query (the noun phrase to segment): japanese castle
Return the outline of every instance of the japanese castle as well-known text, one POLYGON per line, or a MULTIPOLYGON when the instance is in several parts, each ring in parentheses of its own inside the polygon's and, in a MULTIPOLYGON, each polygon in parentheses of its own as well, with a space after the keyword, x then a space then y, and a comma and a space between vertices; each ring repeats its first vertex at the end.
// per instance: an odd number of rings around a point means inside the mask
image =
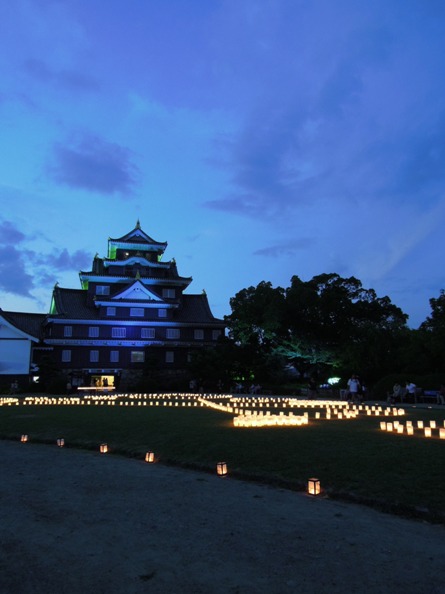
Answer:
POLYGON ((39 365, 49 360, 73 387, 113 387, 123 389, 132 388, 149 368, 167 381, 186 377, 187 364, 198 349, 214 347, 225 330, 224 321, 213 316, 205 292, 198 294, 185 294, 193 278, 179 276, 175 260, 163 261, 163 255, 168 243, 155 241, 143 231, 138 220, 134 229, 120 238, 108 240, 107 258, 94 257, 91 270, 79 272, 81 289, 54 287, 49 314, 31 314, 0 310, 0 373, 4 380, 20 377, 20 383, 38 373, 39 365))

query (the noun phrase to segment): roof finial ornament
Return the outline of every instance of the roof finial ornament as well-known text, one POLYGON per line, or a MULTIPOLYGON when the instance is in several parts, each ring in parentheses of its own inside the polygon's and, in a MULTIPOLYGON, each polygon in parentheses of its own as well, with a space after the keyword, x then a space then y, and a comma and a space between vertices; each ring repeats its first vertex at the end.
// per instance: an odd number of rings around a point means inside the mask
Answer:
POLYGON ((140 280, 141 278, 141 276, 139 270, 138 271, 137 269, 136 274, 135 276, 136 280, 140 280))
POLYGON ((138 217, 136 224, 136 228, 138 229, 142 228, 140 226, 140 221, 138 217))

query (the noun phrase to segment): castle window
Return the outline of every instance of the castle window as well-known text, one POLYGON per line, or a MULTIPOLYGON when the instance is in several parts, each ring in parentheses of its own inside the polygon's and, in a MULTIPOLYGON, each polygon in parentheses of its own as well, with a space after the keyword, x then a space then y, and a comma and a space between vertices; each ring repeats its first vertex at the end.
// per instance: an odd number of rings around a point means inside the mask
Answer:
POLYGON ((203 340, 204 338, 204 330, 200 329, 195 329, 194 332, 194 338, 197 340, 203 340))
POLYGON ((163 298, 175 299, 175 289, 169 288, 163 288, 162 293, 163 298))
POLYGON ((130 316, 135 317, 143 317, 144 315, 144 309, 142 308, 138 308, 132 307, 134 308, 130 308, 130 316))
POLYGON ((71 362, 71 350, 62 350, 62 362, 71 362))
POLYGON ((88 336, 91 338, 95 338, 99 336, 99 327, 89 327, 88 332, 88 336))
POLYGON ((110 293, 110 286, 97 285, 96 288, 96 295, 109 295, 110 293))
POLYGON ((145 355, 144 351, 131 351, 131 362, 134 363, 143 363, 145 360, 145 355))
POLYGON ((167 310, 165 309, 159 309, 158 312, 158 317, 161 318, 167 318, 167 310))
POLYGON ((112 330, 112 338, 125 338, 126 336, 126 328, 124 327, 113 327, 112 330))
POLYGON ((115 316, 116 314, 116 307, 107 307, 106 312, 107 316, 115 316))
POLYGON ((155 329, 153 328, 141 328, 141 338, 148 339, 154 339, 155 337, 155 329))
POLYGON ((98 362, 99 360, 99 351, 97 350, 91 350, 90 353, 90 359, 89 357, 90 362, 98 362))
POLYGON ((168 363, 173 363, 174 361, 174 352, 172 351, 167 351, 165 354, 165 362, 168 363))
POLYGON ((166 331, 166 338, 169 339, 179 339, 180 337, 180 330, 178 329, 172 328, 168 328, 166 331))
POLYGON ((72 326, 64 326, 64 337, 72 337, 72 326))
POLYGON ((119 351, 115 350, 111 350, 113 351, 110 351, 110 362, 115 363, 119 362, 119 351))

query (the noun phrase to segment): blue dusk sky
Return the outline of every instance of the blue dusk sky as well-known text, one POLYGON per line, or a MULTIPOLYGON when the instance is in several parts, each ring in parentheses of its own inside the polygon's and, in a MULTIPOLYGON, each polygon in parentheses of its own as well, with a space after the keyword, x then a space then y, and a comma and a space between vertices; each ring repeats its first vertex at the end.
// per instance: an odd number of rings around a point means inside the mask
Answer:
POLYGON ((194 277, 188 293, 206 291, 213 312, 218 318, 230 313, 229 299, 240 290, 265 280, 286 288, 294 274, 306 281, 319 274, 335 272, 344 277, 355 276, 381 297, 386 295, 409 316, 409 324, 416 328, 430 313, 429 299, 445 288, 444 249, 445 227, 445 2, 441 0, 50 0, 11 0, 0 2, 0 305, 4 310, 48 312, 54 282, 64 287, 80 288, 78 271, 90 269, 94 255, 106 256, 108 237, 118 238, 135 227, 136 220, 154 240, 169 242, 164 259, 175 258, 181 275, 194 277))

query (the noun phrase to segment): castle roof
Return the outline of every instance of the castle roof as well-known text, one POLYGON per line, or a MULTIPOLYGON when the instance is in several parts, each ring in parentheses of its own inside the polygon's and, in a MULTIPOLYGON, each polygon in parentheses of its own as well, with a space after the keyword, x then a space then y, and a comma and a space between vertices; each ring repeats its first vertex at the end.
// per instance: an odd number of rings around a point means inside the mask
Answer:
MULTIPOLYGON (((99 320, 99 308, 87 306, 87 292, 81 289, 67 289, 56 286, 53 293, 53 297, 57 314, 51 314, 51 318, 57 318, 87 320, 99 320)), ((208 302, 207 295, 203 294, 197 295, 182 295, 182 306, 175 311, 175 317, 171 324, 178 323, 210 324, 214 325, 219 323, 224 326, 223 320, 217 319, 212 314, 208 302)))
POLYGON ((164 250, 168 246, 167 242, 160 242, 156 241, 143 231, 138 220, 134 229, 129 232, 123 236, 119 238, 109 238, 109 242, 113 243, 124 244, 145 244, 154 245, 159 247, 164 250))
POLYGON ((42 326, 47 316, 46 314, 42 314, 21 312, 5 311, 0 309, 0 315, 9 323, 23 332, 37 339, 40 339, 42 335, 42 326))
POLYGON ((201 294, 183 294, 182 299, 183 299, 182 308, 179 313, 177 321, 199 323, 213 323, 211 324, 219 323, 224 326, 224 321, 213 316, 210 309, 207 296, 204 292, 201 294))
POLYGON ((59 317, 73 319, 81 319, 86 320, 99 318, 99 310, 95 307, 91 307, 87 305, 87 292, 82 289, 69 289, 56 286, 53 291, 53 296, 54 304, 57 314, 52 314, 51 317, 59 317))

